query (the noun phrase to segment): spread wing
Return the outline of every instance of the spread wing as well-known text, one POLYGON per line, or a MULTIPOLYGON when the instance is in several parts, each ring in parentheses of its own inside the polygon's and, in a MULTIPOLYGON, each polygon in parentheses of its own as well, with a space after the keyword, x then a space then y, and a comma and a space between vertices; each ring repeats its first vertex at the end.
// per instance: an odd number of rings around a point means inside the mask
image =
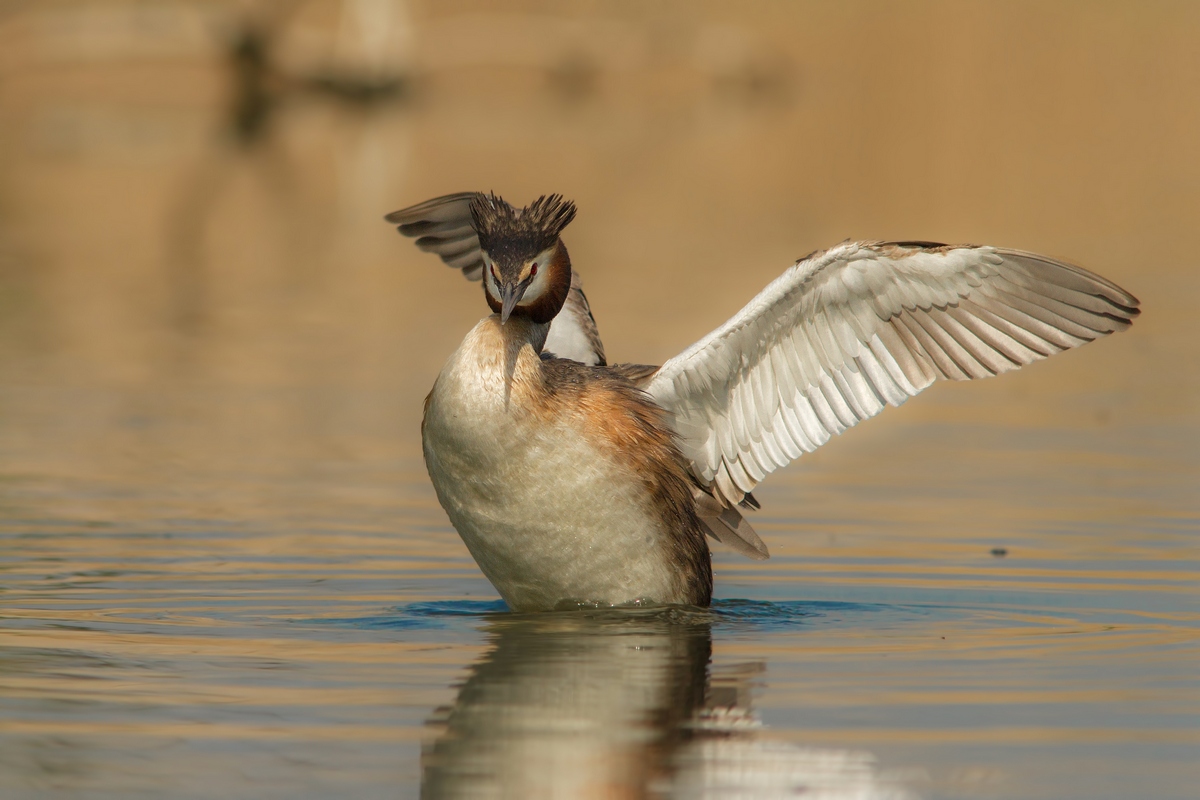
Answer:
POLYGON ((799 261, 725 324, 663 365, 645 388, 660 405, 673 413, 682 449, 696 478, 732 506, 770 473, 890 405, 897 406, 939 379, 974 379, 1002 373, 1128 327, 1138 312, 1138 300, 1111 282, 1078 267, 1029 253, 988 247, 935 245, 930 243, 847 243, 799 261))
POLYGON ((482 278, 484 264, 477 234, 471 224, 470 205, 478 192, 460 192, 439 197, 386 215, 385 220, 396 225, 400 233, 409 237, 416 237, 416 244, 419 249, 437 254, 447 265, 461 270, 468 280, 476 281, 482 278))
MULTIPOLYGON (((447 265, 460 270, 468 280, 477 281, 482 279, 484 264, 478 238, 471 221, 470 204, 479 192, 459 192, 430 200, 386 215, 384 220, 395 225, 401 234, 416 238, 416 244, 421 250, 437 254, 447 265)), ((571 288, 564 307, 552 322, 545 348, 559 356, 591 365, 604 365, 606 361, 602 343, 577 272, 573 269, 571 288)))

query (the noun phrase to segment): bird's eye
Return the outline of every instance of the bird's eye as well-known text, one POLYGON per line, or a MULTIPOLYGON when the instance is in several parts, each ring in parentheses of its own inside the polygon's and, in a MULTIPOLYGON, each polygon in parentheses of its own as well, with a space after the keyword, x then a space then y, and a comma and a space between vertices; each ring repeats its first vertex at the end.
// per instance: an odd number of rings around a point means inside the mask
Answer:
POLYGON ((531 266, 530 273, 530 278, 536 277, 538 270, 538 266, 536 263, 531 266))

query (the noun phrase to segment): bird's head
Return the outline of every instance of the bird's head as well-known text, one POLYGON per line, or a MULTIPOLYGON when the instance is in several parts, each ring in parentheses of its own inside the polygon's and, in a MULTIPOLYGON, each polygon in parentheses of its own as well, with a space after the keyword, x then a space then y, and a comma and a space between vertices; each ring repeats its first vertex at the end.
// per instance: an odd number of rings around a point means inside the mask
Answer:
POLYGON ((502 325, 512 315, 525 316, 537 323, 549 323, 560 311, 570 290, 571 268, 568 253, 560 237, 561 231, 575 218, 576 206, 559 195, 542 196, 525 208, 516 209, 495 194, 477 196, 470 205, 472 225, 478 237, 484 262, 483 282, 488 303, 493 311, 500 314, 502 325))

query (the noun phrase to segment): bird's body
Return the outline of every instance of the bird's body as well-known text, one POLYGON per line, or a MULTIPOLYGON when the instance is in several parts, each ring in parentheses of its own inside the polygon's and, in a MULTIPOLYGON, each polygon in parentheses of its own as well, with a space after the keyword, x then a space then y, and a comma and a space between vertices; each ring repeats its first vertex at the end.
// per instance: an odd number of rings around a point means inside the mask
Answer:
POLYGON ((1126 327, 1137 313, 1137 298, 1087 270, 1021 251, 924 243, 846 243, 800 260, 720 328, 659 368, 607 364, 591 313, 560 236, 576 209, 555 195, 518 210, 494 196, 465 193, 438 198, 387 217, 470 278, 482 278, 492 315, 479 322, 447 362, 428 397, 422 429, 426 464, 440 502, 486 576, 514 610, 547 610, 567 604, 709 603, 713 581, 705 534, 752 558, 767 558, 767 550, 737 507, 758 507, 750 492, 765 476, 889 405, 898 405, 941 378, 967 379, 999 374, 1126 327))
POLYGON ((572 602, 616 605, 634 602, 706 604, 712 590, 704 535, 691 507, 692 496, 685 466, 661 411, 613 371, 564 359, 542 359, 540 352, 547 326, 512 318, 503 326, 495 314, 477 324, 446 364, 428 399, 422 428, 426 463, 440 502, 486 576, 513 609, 545 609, 572 602))

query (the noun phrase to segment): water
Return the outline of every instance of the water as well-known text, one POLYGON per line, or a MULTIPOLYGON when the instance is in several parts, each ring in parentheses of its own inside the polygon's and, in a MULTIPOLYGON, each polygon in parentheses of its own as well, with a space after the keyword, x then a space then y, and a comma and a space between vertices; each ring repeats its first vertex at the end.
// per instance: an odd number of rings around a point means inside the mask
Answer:
MULTIPOLYGON (((414 90, 367 107, 297 91, 255 118, 231 105, 209 11, 109 3, 77 17, 29 6, 5 17, 0 111, 0 793, 4 798, 606 796, 892 798, 1194 798, 1200 781, 1200 387, 1192 306, 1200 294, 1190 231, 1200 209, 1199 118, 1180 102, 1200 80, 1200 59, 1189 44, 1200 23, 1190 7, 913 5, 902 19, 882 5, 750 7, 743 18, 610 9, 561 18, 517 10, 492 18, 412 8, 414 90), (939 386, 830 443, 764 483, 754 523, 773 553, 761 564, 718 551, 714 608, 508 614, 449 526, 424 475, 418 432, 421 402, 445 357, 485 309, 477 291, 378 221, 393 208, 460 188, 496 189, 519 199, 562 190, 582 208, 567 238, 613 358, 660 362, 716 325, 801 253, 852 236, 988 241, 1043 251, 1086 264, 1135 292, 1146 310, 1131 331, 994 381, 939 386), (502 23, 514 43, 580 34, 591 62, 475 47, 483 68, 446 44, 502 23), (926 41, 898 62, 872 49, 848 64, 841 49, 853 38, 866 42, 926 41), (1040 125, 1003 126, 992 107, 1040 125)), ((287 68, 313 71, 343 4, 312 2, 280 34, 287 68)))

